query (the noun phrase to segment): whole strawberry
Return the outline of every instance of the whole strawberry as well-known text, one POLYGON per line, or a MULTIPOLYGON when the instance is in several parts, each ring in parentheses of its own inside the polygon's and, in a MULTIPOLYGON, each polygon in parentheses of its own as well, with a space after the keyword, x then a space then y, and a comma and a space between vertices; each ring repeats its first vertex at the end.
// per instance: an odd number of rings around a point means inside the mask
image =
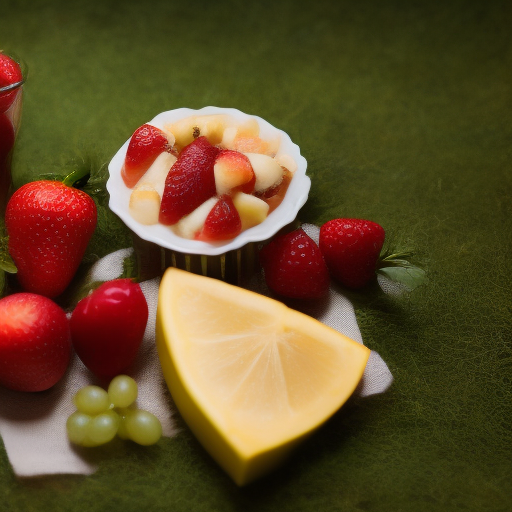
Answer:
POLYGON ((289 233, 276 237, 260 251, 260 261, 263 268, 266 282, 270 290, 285 297, 297 299, 317 299, 323 297, 328 292, 330 281, 329 272, 318 246, 301 228, 289 233))
POLYGON ((142 341, 148 319, 148 306, 140 285, 125 278, 105 282, 78 303, 73 312, 70 321, 72 343, 76 353, 87 368, 98 377, 110 379, 128 369, 135 360, 142 341))
POLYGON ((376 269, 380 254, 385 238, 385 230, 378 224, 368 220, 345 218, 337 218, 327 222, 320 228, 319 246, 332 277, 345 286, 354 289, 363 288, 376 276, 376 269))
POLYGON ((67 370, 71 355, 71 340, 69 322, 65 312, 50 299, 36 294, 22 292, 10 295, 0 300, 0 385, 16 391, 38 392, 48 389, 58 382, 67 370))
POLYGON ((97 220, 97 210, 93 199, 84 192, 57 181, 40 180, 28 183, 16 190, 7 204, 5 219, 8 237, 8 249, 17 268, 17 279, 24 290, 53 298, 61 294, 70 283, 76 272, 95 229, 97 220))

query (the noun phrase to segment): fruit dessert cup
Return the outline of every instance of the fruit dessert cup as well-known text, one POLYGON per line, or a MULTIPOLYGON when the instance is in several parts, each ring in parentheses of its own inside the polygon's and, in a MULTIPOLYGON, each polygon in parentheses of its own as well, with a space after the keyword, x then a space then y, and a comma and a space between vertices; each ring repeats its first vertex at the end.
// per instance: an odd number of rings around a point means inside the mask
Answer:
POLYGON ((9 55, 0 51, 0 208, 3 213, 11 190, 11 170, 12 158, 16 137, 19 129, 21 117, 22 97, 22 89, 27 76, 27 69, 26 65, 13 55, 9 55))
POLYGON ((135 249, 146 275, 157 275, 172 266, 237 284, 257 268, 257 247, 294 220, 307 199, 311 182, 306 173, 307 164, 298 147, 285 132, 276 128, 263 119, 231 108, 206 107, 198 110, 182 108, 161 113, 137 129, 110 161, 107 188, 110 195, 110 207, 133 232, 135 249))

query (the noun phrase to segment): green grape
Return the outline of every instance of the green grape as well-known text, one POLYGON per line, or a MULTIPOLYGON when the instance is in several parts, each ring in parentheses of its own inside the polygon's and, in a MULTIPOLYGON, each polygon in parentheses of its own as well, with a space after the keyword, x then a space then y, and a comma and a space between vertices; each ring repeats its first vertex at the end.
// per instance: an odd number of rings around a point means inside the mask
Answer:
POLYGON ((75 444, 81 445, 84 441, 87 436, 88 428, 90 422, 91 422, 92 417, 79 411, 77 411, 70 415, 66 423, 67 434, 70 441, 75 444))
POLYGON ((138 386, 134 379, 126 375, 117 375, 110 383, 108 390, 108 395, 111 403, 116 407, 126 408, 135 402, 138 394, 138 386))
POLYGON ((87 427, 87 435, 83 443, 84 446, 98 446, 107 443, 113 439, 117 432, 120 420, 118 415, 113 409, 93 417, 87 427))
POLYGON ((126 440, 130 439, 126 426, 126 418, 130 413, 132 410, 124 408, 119 408, 121 409, 117 409, 117 411, 120 417, 119 428, 118 426, 117 436, 121 439, 126 440))
POLYGON ((162 429, 160 421, 150 412, 142 410, 132 410, 125 416, 124 421, 127 434, 131 440, 141 445, 148 446, 156 443, 162 435, 162 429))
POLYGON ((74 395, 73 402, 79 411, 91 415, 96 415, 110 409, 110 402, 107 391, 98 386, 90 385, 82 388, 74 395))

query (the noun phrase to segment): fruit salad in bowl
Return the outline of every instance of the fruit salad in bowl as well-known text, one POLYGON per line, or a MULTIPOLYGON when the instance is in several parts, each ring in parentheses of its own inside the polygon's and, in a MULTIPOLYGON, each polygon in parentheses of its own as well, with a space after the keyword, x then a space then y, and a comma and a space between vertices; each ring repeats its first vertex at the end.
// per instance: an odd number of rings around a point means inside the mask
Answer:
POLYGON ((231 108, 206 107, 199 110, 183 108, 164 112, 138 128, 119 150, 110 162, 107 189, 110 195, 110 207, 124 222, 140 240, 153 244, 169 252, 162 267, 175 266, 210 275, 206 267, 219 266, 207 258, 222 257, 221 267, 230 266, 229 260, 240 261, 240 254, 253 244, 265 241, 294 220, 307 199, 310 187, 310 180, 306 173, 307 164, 298 147, 285 132, 276 128, 263 119, 231 108))

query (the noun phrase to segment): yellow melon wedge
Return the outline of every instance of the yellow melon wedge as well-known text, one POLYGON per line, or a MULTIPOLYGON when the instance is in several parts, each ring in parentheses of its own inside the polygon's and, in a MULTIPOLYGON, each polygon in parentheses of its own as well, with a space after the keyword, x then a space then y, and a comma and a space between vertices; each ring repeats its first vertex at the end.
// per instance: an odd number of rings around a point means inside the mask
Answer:
POLYGON ((157 348, 165 379, 177 408, 194 434, 205 448, 238 485, 244 485, 273 469, 285 459, 293 447, 311 433, 341 407, 354 391, 361 378, 370 353, 367 348, 310 317, 289 308, 277 301, 247 290, 210 278, 171 268, 165 272, 160 285, 157 313, 157 348))

